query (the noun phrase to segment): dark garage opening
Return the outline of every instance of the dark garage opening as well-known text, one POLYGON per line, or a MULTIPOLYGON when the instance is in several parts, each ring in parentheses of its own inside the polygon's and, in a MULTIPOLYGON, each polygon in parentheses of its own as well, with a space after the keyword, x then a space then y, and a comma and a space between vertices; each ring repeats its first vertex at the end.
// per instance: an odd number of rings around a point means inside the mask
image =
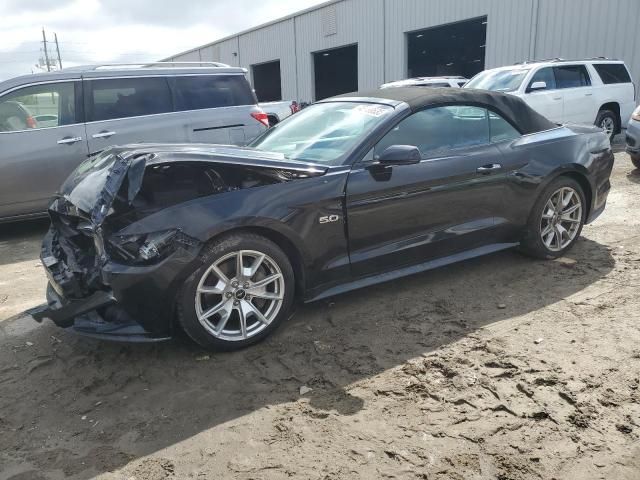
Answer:
POLYGON ((461 75, 469 79, 484 69, 485 61, 487 16, 413 32, 408 34, 408 77, 461 75))
POLYGON ((353 45, 325 51, 314 53, 315 91, 315 100, 319 100, 339 94, 353 92, 358 90, 358 54, 357 45, 353 45))
POLYGON ((281 85, 280 60, 260 64, 252 65, 253 80, 257 98, 259 102, 277 101, 282 100, 281 85))

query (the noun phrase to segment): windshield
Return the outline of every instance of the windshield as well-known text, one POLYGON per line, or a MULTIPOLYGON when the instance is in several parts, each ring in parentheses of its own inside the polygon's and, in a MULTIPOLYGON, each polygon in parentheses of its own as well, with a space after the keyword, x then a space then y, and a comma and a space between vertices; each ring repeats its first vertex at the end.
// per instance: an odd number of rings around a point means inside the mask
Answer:
POLYGON ((517 69, 512 70, 492 70, 481 72, 466 84, 463 88, 468 88, 479 89, 502 92, 509 92, 517 90, 526 76, 529 70, 517 69))
POLYGON ((331 102, 315 104, 290 117, 284 122, 269 130, 249 145, 260 150, 282 153, 287 159, 334 165, 342 163, 342 157, 358 144, 363 138, 393 112, 393 107, 377 104, 346 102, 331 102))

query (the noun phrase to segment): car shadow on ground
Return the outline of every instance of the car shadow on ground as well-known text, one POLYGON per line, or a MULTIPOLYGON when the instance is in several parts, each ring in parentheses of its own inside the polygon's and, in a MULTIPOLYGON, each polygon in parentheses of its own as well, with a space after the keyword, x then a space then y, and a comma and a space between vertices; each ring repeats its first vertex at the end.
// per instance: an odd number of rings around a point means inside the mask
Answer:
MULTIPOLYGON (((0 464, 8 465, 4 478, 41 479, 56 475, 68 478, 89 479, 242 416, 270 406, 299 400, 301 386, 312 388, 304 414, 320 419, 330 415, 351 415, 366 407, 365 401, 350 392, 350 386, 470 335, 476 335, 481 328, 537 311, 578 293, 604 277, 615 265, 609 247, 582 238, 565 261, 548 262, 530 259, 511 251, 499 253, 332 298, 327 301, 301 306, 290 320, 266 342, 236 353, 208 354, 182 338, 158 345, 127 345, 106 343, 78 337, 46 324, 25 333, 20 325, 34 321, 27 317, 12 320, 0 334, 0 464)), ((552 315, 552 307, 544 315, 552 315)))
POLYGON ((628 180, 633 183, 640 184, 640 169, 637 169, 637 168, 626 174, 628 180))

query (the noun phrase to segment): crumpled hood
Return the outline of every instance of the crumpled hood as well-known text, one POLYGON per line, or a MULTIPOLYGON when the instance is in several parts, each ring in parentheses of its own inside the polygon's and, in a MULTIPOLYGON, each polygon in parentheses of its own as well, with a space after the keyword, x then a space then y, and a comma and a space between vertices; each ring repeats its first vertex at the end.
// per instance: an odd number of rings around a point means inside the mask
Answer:
POLYGON ((140 190, 146 166, 179 162, 202 162, 218 164, 229 164, 291 172, 308 176, 323 175, 328 169, 323 166, 311 163, 287 160, 282 154, 257 150, 252 148, 221 145, 193 144, 141 144, 109 148, 82 163, 67 179, 61 187, 58 195, 89 216, 93 226, 99 226, 109 214, 113 201, 125 182, 127 183, 126 195, 128 202, 132 201, 140 190))

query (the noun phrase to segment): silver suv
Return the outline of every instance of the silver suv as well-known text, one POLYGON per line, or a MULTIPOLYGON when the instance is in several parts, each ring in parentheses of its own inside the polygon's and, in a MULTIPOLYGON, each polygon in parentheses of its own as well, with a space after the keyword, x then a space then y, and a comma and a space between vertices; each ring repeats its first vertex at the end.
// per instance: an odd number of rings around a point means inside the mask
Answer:
POLYGON ((45 212, 51 197, 75 167, 84 159, 112 145, 146 142, 245 144, 268 128, 268 117, 257 105, 257 101, 245 76, 245 70, 211 63, 207 67, 172 63, 140 66, 108 65, 73 68, 51 73, 18 77, 0 83, 0 222, 37 216, 45 212))

